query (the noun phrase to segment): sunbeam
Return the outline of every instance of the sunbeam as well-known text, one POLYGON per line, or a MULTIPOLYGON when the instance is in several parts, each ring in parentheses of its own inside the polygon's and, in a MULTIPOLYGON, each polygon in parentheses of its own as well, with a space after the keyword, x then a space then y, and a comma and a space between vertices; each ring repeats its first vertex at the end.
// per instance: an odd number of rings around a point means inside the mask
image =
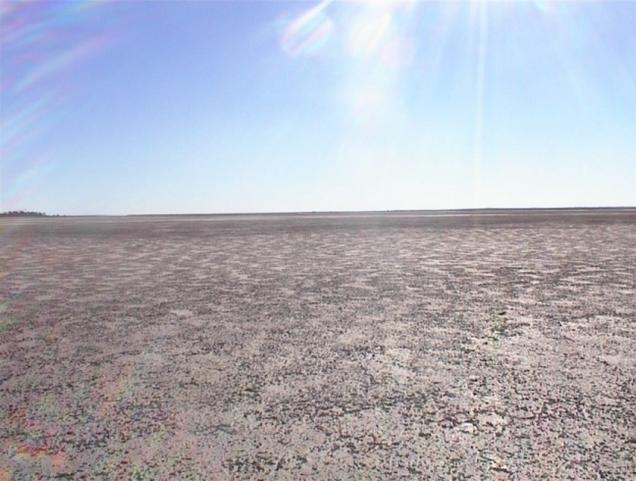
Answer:
MULTIPOLYGON (((520 62, 524 51, 518 50, 517 58, 508 57, 513 46, 505 43, 509 37, 523 49, 528 22, 535 24, 534 29, 545 32, 545 43, 552 46, 552 51, 533 61, 546 64, 557 63, 559 71, 551 73, 555 82, 568 82, 581 110, 590 109, 601 100, 594 97, 606 93, 593 84, 599 80, 588 73, 579 51, 565 51, 578 43, 597 56, 607 56, 616 72, 628 72, 620 61, 586 23, 588 4, 576 1, 562 2, 543 0, 514 1, 498 0, 433 1, 370 1, 320 2, 310 7, 289 23, 283 36, 282 49, 295 57, 312 45, 311 51, 324 53, 330 61, 344 70, 341 90, 352 119, 351 128, 366 128, 378 125, 379 120, 386 127, 392 123, 398 128, 398 122, 414 125, 407 118, 421 116, 405 99, 414 92, 423 91, 412 79, 420 77, 422 85, 443 85, 447 93, 455 91, 468 98, 463 104, 464 118, 463 127, 471 131, 471 164, 466 173, 471 180, 472 206, 483 205, 483 177, 484 151, 489 143, 490 134, 488 112, 501 94, 496 92, 499 75, 520 62), (493 58, 503 58, 508 64, 493 64, 493 58), (317 40, 329 35, 329 43, 317 40), (513 25, 520 33, 510 33, 513 25)), ((629 73, 616 78, 629 90, 634 83, 629 73)), ((342 142, 351 142, 351 132, 342 131, 342 142)), ((603 5, 596 3, 590 5, 597 13, 602 11, 603 5)), ((528 81, 544 82, 528 73, 528 81)))
POLYGON ((474 145, 472 173, 473 191, 473 206, 478 207, 481 203, 481 170, 484 128, 484 114, 486 74, 487 49, 488 43, 488 12, 486 4, 477 4, 477 63, 475 88, 476 94, 476 101, 474 127, 474 145))

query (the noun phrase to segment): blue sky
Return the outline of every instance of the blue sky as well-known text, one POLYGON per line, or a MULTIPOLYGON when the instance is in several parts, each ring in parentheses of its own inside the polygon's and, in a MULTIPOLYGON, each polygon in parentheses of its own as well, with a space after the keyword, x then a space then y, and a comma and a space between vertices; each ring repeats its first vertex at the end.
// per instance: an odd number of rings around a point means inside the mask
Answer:
POLYGON ((0 210, 30 209, 63 214, 108 214, 407 209, 489 207, 636 205, 636 1, 467 1, 158 2, 92 1, 72 2, 1 2, 0 99, 0 210))

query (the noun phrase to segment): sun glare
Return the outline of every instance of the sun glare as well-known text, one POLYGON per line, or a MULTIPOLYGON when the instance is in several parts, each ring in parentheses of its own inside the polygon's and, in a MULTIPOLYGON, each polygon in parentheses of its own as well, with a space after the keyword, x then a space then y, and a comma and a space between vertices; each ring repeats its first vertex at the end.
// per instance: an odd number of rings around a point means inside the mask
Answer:
MULTIPOLYGON (((346 75, 341 86, 343 102, 353 125, 371 126, 380 124, 400 114, 403 80, 417 67, 414 63, 419 48, 424 47, 428 56, 425 62, 427 76, 434 78, 443 65, 447 40, 456 28, 465 28, 465 52, 471 52, 467 59, 469 80, 472 85, 473 102, 465 107, 473 113, 472 176, 474 180, 473 202, 479 203, 484 124, 485 93, 488 80, 486 65, 488 54, 489 32, 489 16, 508 7, 514 8, 514 0, 449 0, 445 1, 361 0, 346 2, 322 0, 301 12, 287 24, 281 36, 281 49, 293 58, 327 55, 345 67, 346 75)), ((535 8, 543 14, 552 14, 554 2, 549 0, 534 0, 522 4, 535 8)))

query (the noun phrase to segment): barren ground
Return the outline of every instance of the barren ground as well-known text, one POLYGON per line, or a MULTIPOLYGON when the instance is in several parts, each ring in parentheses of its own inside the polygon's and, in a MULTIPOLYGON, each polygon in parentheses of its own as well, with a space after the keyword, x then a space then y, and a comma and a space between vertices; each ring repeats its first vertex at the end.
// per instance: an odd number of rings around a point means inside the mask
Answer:
POLYGON ((0 480, 45 479, 207 480, 252 479, 364 480, 433 479, 633 479, 636 469, 636 210, 490 212, 477 215, 325 215, 0 219, 0 480))

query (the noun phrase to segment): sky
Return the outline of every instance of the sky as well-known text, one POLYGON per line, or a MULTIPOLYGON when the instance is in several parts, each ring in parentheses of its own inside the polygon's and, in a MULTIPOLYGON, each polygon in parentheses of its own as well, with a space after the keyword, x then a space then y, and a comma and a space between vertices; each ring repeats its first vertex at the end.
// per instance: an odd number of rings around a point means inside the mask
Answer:
POLYGON ((432 1, 115 1, 32 2, 0 0, 0 210, 26 209, 56 214, 117 214, 262 212, 636 205, 636 1, 478 0, 432 1))

